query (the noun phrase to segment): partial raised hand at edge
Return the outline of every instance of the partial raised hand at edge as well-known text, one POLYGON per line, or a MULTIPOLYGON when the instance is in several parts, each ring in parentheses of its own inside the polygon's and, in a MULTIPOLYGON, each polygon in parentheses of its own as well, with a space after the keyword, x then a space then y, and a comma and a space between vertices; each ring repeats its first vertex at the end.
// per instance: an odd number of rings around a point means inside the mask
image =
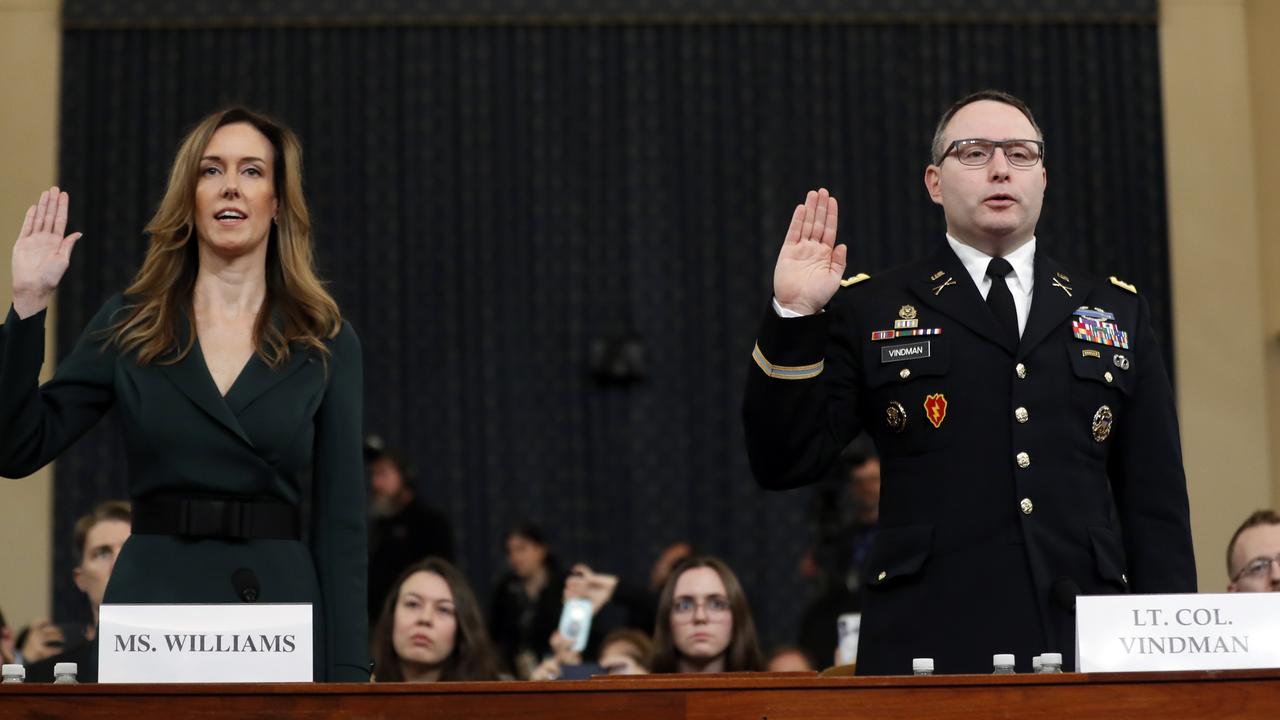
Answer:
POLYGON ((69 195, 55 186, 42 193, 38 202, 27 210, 22 228, 14 246, 12 256, 13 305, 18 317, 24 319, 38 313, 46 308, 68 267, 72 251, 82 233, 77 232, 64 236, 69 208, 69 195))

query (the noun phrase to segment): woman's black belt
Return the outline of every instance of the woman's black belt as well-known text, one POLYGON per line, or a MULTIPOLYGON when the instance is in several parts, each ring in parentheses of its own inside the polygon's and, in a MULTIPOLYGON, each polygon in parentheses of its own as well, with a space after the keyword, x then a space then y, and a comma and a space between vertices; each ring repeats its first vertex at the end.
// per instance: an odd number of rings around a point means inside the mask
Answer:
POLYGON ((300 521, 297 507, 285 503, 229 499, 161 497, 135 500, 132 509, 132 532, 140 534, 169 535, 197 538, 249 539, 301 539, 300 521))

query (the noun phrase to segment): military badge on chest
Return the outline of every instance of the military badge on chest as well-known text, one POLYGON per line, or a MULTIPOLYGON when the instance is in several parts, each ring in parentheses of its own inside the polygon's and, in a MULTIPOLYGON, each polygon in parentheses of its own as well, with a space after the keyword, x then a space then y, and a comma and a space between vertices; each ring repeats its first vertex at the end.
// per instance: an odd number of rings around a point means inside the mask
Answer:
POLYGON ((1102 405, 1095 413, 1093 417, 1091 426, 1093 438, 1096 442, 1101 443, 1105 441, 1109 436, 1111 431, 1114 419, 1114 415, 1111 409, 1108 405, 1102 405))
POLYGON ((1115 322, 1115 315, 1098 308, 1091 308, 1082 306, 1073 313, 1072 327, 1074 338, 1096 344, 1124 349, 1129 349, 1129 341, 1127 332, 1119 329, 1115 322))
MULTIPOLYGON (((926 418, 935 429, 939 429, 946 417, 948 405, 945 395, 941 393, 933 393, 926 395, 923 405, 926 418)), ((899 401, 890 401, 886 407, 884 418, 886 428, 891 432, 900 433, 906 429, 908 418, 906 410, 899 401)))
MULTIPOLYGON (((1087 345, 1079 347, 1079 354, 1083 362, 1089 362, 1087 376, 1100 380, 1109 386, 1121 380, 1120 376, 1131 368, 1130 354, 1122 351, 1129 351, 1129 338, 1127 332, 1119 328, 1115 321, 1115 315, 1101 308, 1082 306, 1073 313, 1072 328, 1074 338, 1084 341, 1087 345), (1112 350, 1104 350, 1095 346, 1104 346, 1112 350)), ((1101 404, 1094 413, 1089 424, 1091 437, 1097 443, 1103 443, 1110 437, 1115 421, 1115 412, 1109 404, 1101 404)))
POLYGON ((899 318, 894 321, 894 330, 911 329, 916 329, 919 325, 916 308, 911 305, 903 305, 899 310, 899 318))
MULTIPOLYGON (((1100 308, 1082 306, 1073 313, 1072 328, 1074 337, 1087 343, 1125 350, 1129 349, 1128 333, 1117 326, 1114 315, 1100 308)), ((1129 354, 1122 352, 1103 351, 1095 347, 1085 346, 1080 348, 1080 357, 1091 358, 1106 363, 1109 356, 1110 364, 1120 371, 1127 371, 1132 367, 1129 354)), ((1110 385, 1117 377, 1109 370, 1102 374, 1103 379, 1110 385)))
POLYGON ((885 424, 888 430, 895 433, 900 433, 905 429, 907 422, 907 417, 905 409, 898 401, 890 401, 885 410, 885 424))
MULTIPOLYGON (((894 320, 894 329, 874 331, 871 338, 873 342, 903 337, 942 335, 942 328, 921 328, 918 310, 912 304, 899 307, 898 318, 894 320)), ((932 340, 919 340, 911 342, 880 345, 880 361, 882 365, 929 358, 933 355, 932 340)), ((947 414, 947 400, 942 393, 926 394, 923 404, 926 420, 936 429, 940 428, 947 414)), ((892 399, 886 406, 884 412, 884 424, 887 430, 894 433, 903 433, 908 425, 908 412, 901 402, 892 399)), ((898 374, 904 382, 912 377, 911 369, 903 366, 898 374)))
POLYGON ((924 403, 924 408, 926 412, 926 417, 935 428, 939 429, 946 416, 948 403, 945 397, 942 393, 934 393, 926 396, 924 403))
MULTIPOLYGON (((899 338, 938 335, 942 333, 941 328, 921 328, 917 309, 911 305, 904 305, 899 308, 898 318, 894 320, 894 329, 872 331, 871 341, 875 342, 899 338)), ((900 359, 904 360, 910 357, 920 357, 919 353, 912 355, 893 355, 891 359, 882 352, 882 362, 889 362, 900 359)))

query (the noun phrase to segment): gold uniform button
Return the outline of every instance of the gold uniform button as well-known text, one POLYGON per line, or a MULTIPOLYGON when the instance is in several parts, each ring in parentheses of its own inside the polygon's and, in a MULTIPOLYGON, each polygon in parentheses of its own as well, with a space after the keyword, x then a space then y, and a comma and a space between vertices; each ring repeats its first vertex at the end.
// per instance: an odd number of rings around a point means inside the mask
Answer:
POLYGON ((1027 371, 1026 366, 1022 363, 1018 363, 1015 367, 1015 371, 1019 379, 1025 379, 1027 375, 1027 371))
POLYGON ((1026 423, 1029 419, 1029 413, 1025 407, 1019 407, 1015 409, 1014 413, 1016 420, 1020 423, 1026 423))
POLYGON ((1034 507, 1032 501, 1028 498, 1023 498, 1020 503, 1020 508, 1024 515, 1028 515, 1032 514, 1034 507))
POLYGON ((1113 382, 1114 376, 1110 371, 1105 371, 1104 376, 1105 380, 1109 383, 1113 382))
POLYGON ((1016 457, 1016 462, 1020 468, 1025 469, 1029 467, 1031 463, 1031 460, 1029 454, 1025 452, 1019 452, 1016 457))
POLYGON ((885 571, 881 571, 878 575, 877 577, 877 581, 883 581, 887 576, 887 572, 885 571))
POLYGON ((911 374, 911 370, 907 368, 903 368, 899 374, 901 379, 905 380, 909 378, 911 374))

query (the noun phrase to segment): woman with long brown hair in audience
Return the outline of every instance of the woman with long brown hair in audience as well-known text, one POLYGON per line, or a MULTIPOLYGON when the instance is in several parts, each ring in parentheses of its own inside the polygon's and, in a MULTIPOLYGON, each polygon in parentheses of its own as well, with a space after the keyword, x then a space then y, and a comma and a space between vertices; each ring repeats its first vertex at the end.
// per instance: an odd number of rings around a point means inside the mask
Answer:
POLYGON ((478 603, 465 577, 450 563, 440 558, 432 557, 412 565, 402 573, 385 600, 373 637, 374 677, 376 682, 494 681, 499 678, 498 666, 478 603))
POLYGON ((764 664, 750 607, 738 579, 726 563, 713 556, 689 556, 673 568, 659 597, 657 619, 655 626, 652 671, 656 673, 701 673, 761 671, 764 664))
POLYGON ((49 463, 113 408, 123 427, 133 511, 132 536, 123 547, 105 592, 103 604, 208 603, 308 603, 314 607, 314 680, 368 681, 365 491, 361 446, 362 362, 360 342, 315 272, 308 209, 302 191, 301 148, 296 136, 280 123, 242 107, 209 114, 185 136, 172 163, 167 190, 146 229, 149 247, 132 285, 108 299, 45 385, 38 384, 44 353, 46 311, 67 269, 80 232, 66 234, 70 195, 53 186, 27 212, 13 249, 13 304, 0 330, 0 476, 23 477, 49 463))

